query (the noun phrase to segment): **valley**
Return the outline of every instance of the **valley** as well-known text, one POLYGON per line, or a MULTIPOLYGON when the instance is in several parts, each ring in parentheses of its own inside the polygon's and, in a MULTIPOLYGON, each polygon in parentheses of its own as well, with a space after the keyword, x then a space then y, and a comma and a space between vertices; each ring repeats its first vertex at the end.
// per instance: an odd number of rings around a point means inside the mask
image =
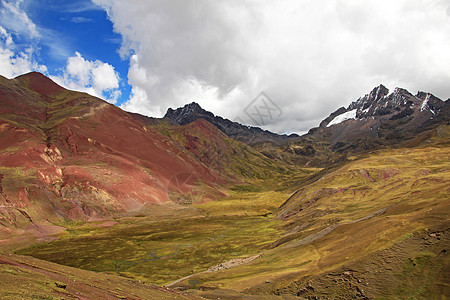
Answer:
POLYGON ((0 298, 83 299, 431 299, 445 299, 450 296, 449 226, 450 158, 448 112, 448 102, 420 93, 416 96, 397 88, 391 95, 382 85, 346 108, 338 110, 303 137, 286 136, 260 131, 217 117, 193 103, 168 112, 171 118, 156 119, 128 113, 89 95, 65 90, 38 73, 31 73, 12 80, 2 79, 0 93, 0 298), (361 117, 345 120, 341 117, 354 109, 361 117))
MULTIPOLYGON (((219 209, 224 203, 220 205, 204 205, 188 208, 172 208, 170 214, 151 216, 117 218, 111 226, 104 227, 98 222, 73 226, 57 240, 38 244, 17 252, 23 254, 69 266, 100 272, 109 272, 135 279, 160 285, 165 285, 182 277, 207 270, 211 267, 227 260, 254 255, 274 242, 277 237, 281 237, 280 222, 269 217, 255 214, 261 211, 269 212, 263 203, 259 208, 258 203, 248 204, 241 203, 239 210, 219 209)), ((283 199, 280 195, 271 192, 271 195, 283 199)))
POLYGON ((165 286, 185 276, 191 276, 169 286, 194 292, 198 295, 216 295, 215 291, 230 290, 246 294, 297 295, 305 297, 315 295, 331 298, 344 295, 374 298, 381 295, 390 299, 395 298, 400 290, 414 298, 447 293, 448 258, 445 253, 448 248, 449 177, 448 148, 433 147, 381 151, 353 161, 296 192, 284 203, 288 193, 268 190, 250 191, 231 191, 229 197, 208 203, 172 210, 164 215, 119 218, 112 224, 101 222, 85 223, 70 227, 58 240, 36 244, 17 253, 78 268, 117 275, 165 286), (258 256, 244 264, 220 268, 220 264, 238 258, 244 259, 258 256), (216 272, 207 270, 217 265, 216 272), (416 273, 415 277, 410 276, 409 272, 416 273), (417 276, 426 272, 426 277, 417 276))

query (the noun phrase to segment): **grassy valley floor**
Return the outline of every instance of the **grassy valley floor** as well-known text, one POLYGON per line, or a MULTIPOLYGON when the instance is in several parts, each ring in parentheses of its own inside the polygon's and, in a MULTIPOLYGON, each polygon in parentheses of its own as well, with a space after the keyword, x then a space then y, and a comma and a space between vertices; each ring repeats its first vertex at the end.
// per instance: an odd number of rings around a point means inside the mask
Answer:
POLYGON ((281 221, 273 218, 271 214, 290 195, 286 192, 265 191, 261 188, 248 185, 234 187, 224 199, 191 207, 174 206, 162 212, 161 207, 155 206, 155 215, 117 218, 113 221, 103 221, 74 224, 59 224, 68 228, 57 240, 39 243, 17 252, 23 255, 30 255, 40 259, 87 270, 116 274, 155 284, 164 285, 188 275, 204 271, 213 266, 232 259, 246 257, 257 254, 281 237, 282 233, 281 221))
POLYGON ((56 224, 67 229, 55 240, 37 243, 20 249, 17 253, 77 268, 126 277, 146 283, 171 286, 205 298, 243 297, 249 295, 295 296, 324 299, 444 299, 449 296, 449 223, 450 150, 445 144, 410 149, 382 150, 360 157, 355 157, 338 167, 325 171, 317 169, 305 169, 292 176, 232 187, 228 192, 228 197, 216 201, 189 206, 155 207, 154 214, 75 224, 66 223, 56 224))

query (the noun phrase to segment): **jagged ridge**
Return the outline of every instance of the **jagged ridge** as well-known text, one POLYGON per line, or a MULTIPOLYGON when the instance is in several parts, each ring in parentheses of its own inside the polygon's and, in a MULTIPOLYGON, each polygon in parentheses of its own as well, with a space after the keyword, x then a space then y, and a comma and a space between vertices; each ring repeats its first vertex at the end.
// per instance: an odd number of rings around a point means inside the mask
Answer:
POLYGON ((401 88, 395 88, 393 92, 389 94, 389 90, 382 84, 375 88, 368 94, 351 103, 347 108, 341 108, 321 123, 321 127, 325 126, 329 127, 331 123, 338 124, 342 122, 333 122, 340 115, 354 111, 354 117, 348 119, 357 119, 361 120, 371 118, 377 118, 389 116, 389 118, 393 120, 409 116, 414 113, 427 112, 431 113, 431 117, 439 114, 441 110, 444 106, 445 102, 430 93, 420 91, 414 96, 406 90, 401 88))
POLYGON ((342 151, 363 149, 367 150, 376 148, 383 145, 402 145, 406 142, 416 140, 414 143, 420 142, 421 139, 425 139, 428 133, 443 124, 448 124, 450 100, 444 101, 429 93, 419 92, 414 96, 405 89, 397 88, 391 93, 385 86, 379 85, 369 93, 353 102, 347 108, 341 107, 320 123, 319 127, 311 129, 308 133, 309 137, 330 143, 334 150, 342 151))
POLYGON ((180 125, 185 125, 190 123, 199 119, 204 119, 218 128, 228 136, 239 141, 252 145, 263 142, 282 142, 299 136, 295 134, 287 135, 281 135, 256 127, 243 125, 237 122, 230 121, 229 119, 223 118, 201 108, 199 104, 192 102, 193 103, 187 104, 183 107, 175 109, 169 108, 164 117, 170 119, 180 125))

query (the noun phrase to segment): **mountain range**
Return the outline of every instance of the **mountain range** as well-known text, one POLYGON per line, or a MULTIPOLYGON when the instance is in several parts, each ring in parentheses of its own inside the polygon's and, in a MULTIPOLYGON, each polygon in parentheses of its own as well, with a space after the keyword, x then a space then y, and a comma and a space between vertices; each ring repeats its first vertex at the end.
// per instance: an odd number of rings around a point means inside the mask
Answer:
POLYGON ((197 103, 191 103, 175 110, 169 108, 164 118, 169 120, 179 125, 184 125, 199 119, 206 120, 230 137, 250 145, 271 159, 281 160, 290 164, 301 164, 326 165, 331 163, 341 153, 345 153, 367 151, 389 146, 401 146, 410 143, 419 143, 421 139, 425 139, 441 124, 449 124, 449 100, 443 101, 429 93, 419 92, 414 96, 405 89, 397 88, 391 93, 385 86, 380 85, 364 96, 351 103, 347 108, 341 107, 321 122, 319 126, 310 130, 306 135, 300 136, 293 134, 289 136, 285 135, 280 135, 254 127, 246 126, 215 115, 202 109, 197 103))
MULTIPOLYGON (((319 127, 311 129, 303 138, 310 137, 320 140, 324 140, 334 145, 339 141, 352 140, 373 137, 377 139, 394 140, 393 143, 411 138, 416 134, 433 128, 438 124, 448 121, 448 112, 450 101, 443 101, 429 93, 419 92, 414 96, 404 89, 396 88, 391 94, 385 86, 380 85, 364 96, 351 103, 347 108, 341 107, 320 123, 319 127)), ((279 144, 294 140, 298 140, 299 136, 295 134, 288 135, 279 135, 268 131, 264 131, 257 127, 246 126, 215 115, 201 108, 197 103, 193 102, 175 110, 169 108, 164 117, 179 125, 185 125, 200 119, 204 119, 215 126, 231 138, 253 145, 260 143, 269 142, 279 144)))
POLYGON ((32 72, 10 80, 0 76, 0 248, 0 278, 8 284, 0 289, 1 297, 75 296, 78 286, 70 282, 71 276, 84 282, 84 298, 101 297, 230 298, 266 296, 317 299, 428 298, 444 298, 449 295, 448 219, 449 205, 449 100, 444 101, 426 92, 411 93, 400 87, 391 92, 382 85, 333 113, 305 135, 281 135, 228 120, 205 110, 194 102, 177 109, 169 109, 163 118, 153 118, 125 111, 96 97, 65 89, 40 73, 32 72), (86 287, 91 283, 81 269, 105 273, 101 280, 123 286, 114 292, 111 285, 86 287), (30 282, 26 274, 35 274, 40 281, 32 283, 31 295, 26 289, 14 287, 14 277, 30 282), (143 281, 171 287, 167 289, 151 285, 140 285, 143 281), (140 286, 133 297, 129 289, 132 284, 140 286))

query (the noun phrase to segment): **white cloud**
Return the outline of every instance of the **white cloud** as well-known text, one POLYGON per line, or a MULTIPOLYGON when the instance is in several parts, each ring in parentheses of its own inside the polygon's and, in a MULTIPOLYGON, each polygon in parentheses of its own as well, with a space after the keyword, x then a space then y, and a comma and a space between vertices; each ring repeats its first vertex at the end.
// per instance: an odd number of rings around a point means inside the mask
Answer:
POLYGON ((3 45, 7 47, 11 47, 13 44, 13 40, 11 35, 1 26, 0 27, 0 37, 3 45))
POLYGON ((132 87, 131 95, 129 101, 121 105, 121 108, 127 111, 134 112, 143 113, 151 116, 158 112, 153 110, 153 108, 149 105, 148 98, 146 91, 142 89, 138 86, 133 86, 135 87, 132 87))
POLYGON ((114 104, 121 95, 119 88, 119 83, 120 79, 118 74, 112 65, 98 60, 92 61, 85 59, 80 53, 76 52, 74 56, 68 58, 66 66, 62 75, 60 76, 50 76, 54 81, 69 89, 88 93, 94 96, 104 98, 114 104))
POLYGON ((119 76, 115 71, 113 66, 107 63, 103 63, 98 61, 96 61, 92 70, 92 77, 93 85, 101 91, 106 90, 111 90, 119 88, 119 76))
POLYGON ((87 61, 82 57, 80 53, 76 52, 74 56, 68 58, 66 68, 66 73, 65 71, 66 76, 73 78, 77 83, 83 86, 87 86, 91 80, 91 70, 93 66, 92 62, 87 61))
MULTIPOLYGON (((35 58, 38 54, 37 45, 41 42, 49 46, 49 54, 53 56, 63 57, 67 57, 65 46, 58 42, 58 38, 55 30, 40 28, 44 34, 43 38, 37 28, 22 8, 23 0, 15 1, 9 1, 1 0, 0 18, 0 74, 6 77, 11 78, 32 71, 38 71, 48 75, 47 67, 38 63, 35 58), (21 43, 16 43, 14 39, 21 40, 21 43)), ((92 61, 84 59, 77 51, 75 55, 68 58, 67 63, 60 76, 50 76, 54 81, 67 88, 74 90, 83 91, 95 96, 105 98, 114 104, 121 95, 119 88, 119 76, 112 65, 98 60, 92 61)), ((99 7, 85 1, 82 5, 73 5, 71 9, 84 10, 98 9, 99 7)))
POLYGON ((24 36, 31 39, 38 38, 40 37, 35 25, 30 19, 26 13, 20 8, 24 0, 1 0, 0 16, 2 20, 1 22, 9 31, 15 33, 13 34, 24 36))
POLYGON ((372 0, 368 1, 348 0, 321 1, 305 0, 257 1, 249 0, 213 1, 181 0, 177 1, 135 0, 132 5, 121 0, 93 0, 107 11, 116 31, 123 36, 121 54, 135 54, 130 64, 129 81, 133 88, 133 97, 123 106, 141 112, 162 115, 169 106, 178 106, 195 99, 204 107, 232 119, 241 115, 244 108, 262 90, 266 91, 283 111, 282 118, 272 120, 268 128, 277 131, 306 131, 338 107, 348 104, 381 83, 391 88, 399 85, 412 91, 427 90, 442 98, 450 97, 450 31, 449 2, 442 0, 421 1, 417 0, 372 0))
POLYGON ((16 46, 10 33, 4 28, 0 25, 0 74, 8 78, 12 78, 17 76, 34 70, 44 73, 48 72, 46 66, 38 64, 33 57, 33 48, 34 47, 30 46, 22 51, 16 51, 16 46))
POLYGON ((31 71, 31 63, 29 60, 28 56, 24 53, 17 55, 13 52, 11 50, 0 47, 0 73, 7 78, 11 78, 23 73, 31 71))
POLYGON ((35 60, 36 47, 36 42, 40 37, 35 25, 21 8, 23 0, 13 1, 9 1, 1 0, 0 5, 0 74, 8 78, 11 78, 32 71, 39 71, 44 73, 48 72, 46 66, 40 64, 35 60), (27 39, 26 44, 16 42, 22 39, 27 39))

